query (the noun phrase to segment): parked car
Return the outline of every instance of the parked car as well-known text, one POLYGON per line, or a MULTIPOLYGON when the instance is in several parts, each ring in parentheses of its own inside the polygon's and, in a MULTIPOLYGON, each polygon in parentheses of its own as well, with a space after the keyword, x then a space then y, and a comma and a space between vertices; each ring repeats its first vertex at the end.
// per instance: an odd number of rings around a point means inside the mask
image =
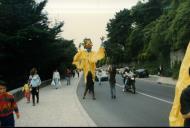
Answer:
POLYGON ((149 77, 149 73, 147 69, 136 69, 138 70, 134 70, 136 71, 134 72, 136 77, 143 78, 149 77))
MULTIPOLYGON (((108 73, 106 71, 102 70, 101 71, 101 81, 108 81, 108 73)), ((98 75, 97 70, 96 73, 95 80, 98 81, 99 80, 98 77, 99 79, 98 75)))

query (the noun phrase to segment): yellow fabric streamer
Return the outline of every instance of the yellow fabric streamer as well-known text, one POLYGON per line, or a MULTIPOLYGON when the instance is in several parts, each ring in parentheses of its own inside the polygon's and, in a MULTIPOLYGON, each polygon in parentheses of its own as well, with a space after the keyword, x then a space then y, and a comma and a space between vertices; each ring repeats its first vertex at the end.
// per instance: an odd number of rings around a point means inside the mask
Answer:
POLYGON ((80 50, 79 48, 79 50, 75 56, 74 55, 73 63, 78 69, 82 69, 84 72, 84 76, 85 82, 86 84, 86 78, 88 71, 91 71, 93 76, 93 80, 95 80, 95 76, 96 64, 97 61, 103 59, 105 56, 105 49, 102 47, 100 47, 98 51, 99 52, 93 52, 95 51, 88 52, 84 50, 80 50))
POLYGON ((181 106, 180 105, 180 97, 183 90, 184 89, 189 85, 190 85, 189 66, 190 68, 190 43, 189 43, 184 57, 180 68, 179 76, 175 90, 175 96, 172 108, 170 114, 169 118, 170 126, 184 126, 184 120, 180 111, 181 106))

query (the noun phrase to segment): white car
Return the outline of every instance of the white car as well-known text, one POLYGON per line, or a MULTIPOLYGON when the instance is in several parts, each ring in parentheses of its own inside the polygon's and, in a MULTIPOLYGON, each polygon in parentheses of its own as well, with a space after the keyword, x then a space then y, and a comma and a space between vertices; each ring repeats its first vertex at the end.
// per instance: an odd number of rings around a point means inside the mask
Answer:
POLYGON ((101 79, 101 81, 108 81, 108 73, 106 71, 102 70, 101 71, 100 75, 97 70, 96 73, 95 80, 98 81, 100 77, 101 79))

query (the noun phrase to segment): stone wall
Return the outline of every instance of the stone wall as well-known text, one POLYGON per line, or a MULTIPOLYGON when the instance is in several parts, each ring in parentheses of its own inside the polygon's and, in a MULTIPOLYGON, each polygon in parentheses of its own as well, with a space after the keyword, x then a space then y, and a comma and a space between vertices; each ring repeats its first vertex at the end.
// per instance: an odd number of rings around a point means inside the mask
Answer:
MULTIPOLYGON (((22 96, 24 96, 22 91, 22 87, 9 91, 9 93, 13 94, 15 98, 15 101, 18 101, 24 97, 22 96)), ((51 81, 52 80, 46 80, 45 82, 44 80, 40 86, 40 88, 46 87, 46 86, 50 85, 51 81)))
POLYGON ((180 49, 181 50, 173 51, 170 53, 170 60, 171 66, 172 68, 175 63, 176 62, 182 62, 183 58, 185 54, 184 50, 180 49))

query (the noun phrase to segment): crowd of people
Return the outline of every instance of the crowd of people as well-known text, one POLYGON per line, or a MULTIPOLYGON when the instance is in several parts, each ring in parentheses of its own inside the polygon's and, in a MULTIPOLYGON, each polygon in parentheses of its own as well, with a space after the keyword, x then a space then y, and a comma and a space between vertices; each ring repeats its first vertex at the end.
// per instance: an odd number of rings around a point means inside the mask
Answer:
MULTIPOLYGON (((19 110, 16 102, 14 96, 6 91, 7 85, 7 84, 4 80, 0 80, 0 126, 9 127, 14 127, 15 125, 14 112, 16 115, 17 119, 20 118, 19 110)), ((22 88, 23 95, 26 99, 26 103, 30 103, 32 97, 32 105, 34 106, 39 103, 39 98, 40 86, 42 82, 37 70, 37 68, 33 67, 30 71, 28 79, 24 84, 22 88)), ((62 86, 61 81, 61 79, 59 71, 56 68, 53 73, 51 85, 52 87, 57 89, 62 86)), ((66 75, 67 85, 70 85, 70 77, 75 77, 75 72, 79 78, 79 71, 77 70, 72 70, 68 68, 67 69, 65 75, 66 75)))

